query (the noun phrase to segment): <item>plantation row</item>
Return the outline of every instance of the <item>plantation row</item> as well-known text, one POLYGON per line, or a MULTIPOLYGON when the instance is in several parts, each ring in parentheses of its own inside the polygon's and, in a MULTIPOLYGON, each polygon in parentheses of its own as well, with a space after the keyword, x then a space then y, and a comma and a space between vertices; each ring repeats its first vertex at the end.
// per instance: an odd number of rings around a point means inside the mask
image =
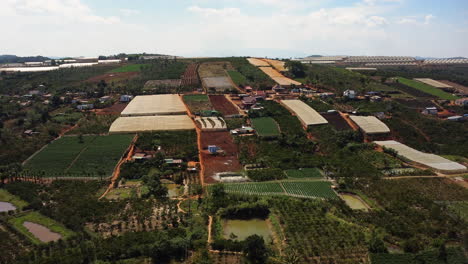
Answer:
POLYGON ((304 198, 334 199, 338 198, 336 194, 331 188, 331 183, 320 181, 282 181, 280 182, 245 183, 224 184, 226 192, 231 193, 266 196, 277 195, 281 195, 304 198))

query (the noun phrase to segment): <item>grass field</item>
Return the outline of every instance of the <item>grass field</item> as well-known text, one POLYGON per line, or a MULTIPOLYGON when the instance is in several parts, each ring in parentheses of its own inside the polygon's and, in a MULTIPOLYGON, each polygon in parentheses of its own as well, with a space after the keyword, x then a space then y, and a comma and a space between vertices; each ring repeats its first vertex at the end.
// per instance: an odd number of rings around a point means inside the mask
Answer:
POLYGON ((419 90, 432 95, 439 97, 440 99, 451 100, 457 99, 458 97, 452 95, 442 90, 423 83, 416 81, 408 79, 402 77, 398 77, 399 84, 400 83, 419 90))
POLYGON ((3 202, 7 202, 13 204, 16 208, 21 209, 22 209, 29 204, 28 203, 15 196, 11 194, 7 191, 3 189, 0 189, 0 201, 3 202))
POLYGON ((37 212, 31 212, 11 219, 7 221, 14 226, 13 227, 23 234, 35 244, 39 244, 43 243, 31 233, 28 230, 23 224, 25 222, 31 222, 45 226, 53 232, 59 233, 62 237, 62 239, 66 239, 74 235, 74 232, 69 230, 59 223, 45 216, 44 216, 37 212))
POLYGON ((285 171, 286 175, 290 178, 300 178, 298 179, 305 178, 323 178, 322 174, 320 170, 316 168, 301 168, 303 169, 293 170, 287 170, 285 171))
POLYGON ((280 131, 278 125, 274 119, 270 117, 264 117, 260 118, 255 118, 251 119, 252 124, 258 135, 262 137, 276 137, 280 135, 280 131))
POLYGON ((236 85, 246 85, 247 83, 247 78, 243 75, 240 73, 236 71, 228 71, 228 73, 233 81, 236 85))
POLYGON ((125 65, 115 69, 109 72, 114 73, 131 72, 140 72, 142 67, 147 66, 147 64, 128 64, 130 65, 125 65))
POLYGON ((231 193, 265 196, 277 195, 281 195, 304 198, 316 198, 335 199, 338 197, 335 192, 331 189, 331 185, 329 182, 317 181, 277 181, 273 182, 242 183, 228 183, 224 185, 226 192, 231 193))
POLYGON ((124 152, 126 150, 134 136, 132 135, 111 135, 107 136, 83 136, 83 140, 81 143, 78 136, 67 136, 55 141, 50 144, 28 162, 24 168, 34 171, 44 172, 46 176, 54 177, 67 176, 83 176, 92 175, 92 177, 105 176, 110 176, 115 166, 124 152))

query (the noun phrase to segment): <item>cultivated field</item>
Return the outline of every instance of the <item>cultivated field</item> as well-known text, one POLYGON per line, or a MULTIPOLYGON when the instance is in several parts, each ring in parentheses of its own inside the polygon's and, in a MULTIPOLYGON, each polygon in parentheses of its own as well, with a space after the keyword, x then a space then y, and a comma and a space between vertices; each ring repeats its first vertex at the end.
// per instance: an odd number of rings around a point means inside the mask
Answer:
POLYGON ((252 58, 248 58, 249 63, 253 65, 258 67, 262 67, 266 66, 266 67, 270 66, 267 62, 261 59, 252 58))
POLYGON ((128 147, 134 136, 132 135, 111 135, 107 136, 83 136, 81 141, 79 136, 65 136, 51 143, 25 164, 25 168, 35 173, 39 172, 44 173, 45 177, 106 177, 111 175, 115 166, 128 147))
POLYGON ((235 115, 239 115, 239 113, 238 108, 229 101, 225 96, 226 95, 210 95, 209 97, 212 104, 215 110, 219 111, 223 116, 227 117, 235 115))
POLYGON ((233 84, 226 71, 230 71, 235 70, 229 62, 205 62, 200 65, 198 69, 199 77, 201 78, 204 88, 208 91, 213 90, 223 92, 227 89, 234 89, 233 84))
POLYGON ((115 83, 120 82, 127 81, 136 77, 141 73, 138 72, 111 72, 113 73, 108 73, 101 75, 95 76, 88 79, 84 82, 91 83, 98 83, 102 81, 103 80, 108 83, 114 82, 115 83))
POLYGON ((212 110, 213 106, 211 105, 210 100, 208 96, 204 94, 197 94, 193 95, 185 95, 183 96, 183 100, 190 110, 191 114, 198 114, 202 111, 212 110))
POLYGON ((182 80, 180 79, 167 79, 163 80, 150 80, 146 82, 144 86, 144 90, 151 90, 157 93, 175 93, 180 88, 182 84, 182 80))
POLYGON ((198 86, 200 83, 197 72, 199 65, 195 63, 193 63, 188 65, 182 77, 182 85, 185 86, 198 86))
POLYGON ((303 169, 293 170, 287 170, 285 171, 286 175, 290 178, 299 178, 297 179, 306 178, 323 178, 323 176, 320 170, 316 168, 301 168, 303 169))
POLYGON ((280 72, 284 72, 288 69, 285 68, 285 62, 276 60, 266 59, 262 59, 272 66, 278 71, 280 72))
POLYGON ((333 112, 335 113, 321 113, 321 114, 328 122, 331 125, 338 131, 351 130, 351 128, 349 125, 338 112, 333 112))
POLYGON ((452 95, 439 89, 423 83, 416 81, 400 77, 398 77, 398 79, 399 83, 419 90, 423 92, 437 97, 441 99, 450 100, 454 100, 458 98, 458 97, 452 95))
POLYGON ((278 125, 274 119, 270 117, 264 117, 260 118, 255 118, 251 119, 252 125, 255 130, 260 137, 278 137, 280 134, 279 126, 278 125))
POLYGON ((128 64, 130 65, 125 65, 115 69, 110 72, 112 73, 116 73, 133 72, 140 72, 142 67, 149 66, 146 64, 128 64))
POLYGON ((272 195, 281 195, 302 198, 335 199, 339 198, 331 188, 331 183, 322 181, 277 181, 275 182, 240 183, 234 183, 224 184, 226 192, 231 193, 267 196, 272 195))

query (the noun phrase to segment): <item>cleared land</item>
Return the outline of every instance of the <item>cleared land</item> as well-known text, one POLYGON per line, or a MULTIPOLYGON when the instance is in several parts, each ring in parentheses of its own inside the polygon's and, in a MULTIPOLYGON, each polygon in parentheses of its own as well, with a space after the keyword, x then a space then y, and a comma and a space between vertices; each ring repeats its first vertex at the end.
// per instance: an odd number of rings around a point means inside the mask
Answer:
POLYGON ((196 94, 192 95, 185 95, 183 96, 183 100, 190 110, 191 114, 198 114, 202 111, 212 110, 213 106, 211 105, 210 100, 208 96, 204 94, 196 94))
POLYGON ((390 130, 386 124, 385 124, 377 118, 373 116, 352 116, 351 114, 350 119, 357 125, 358 125, 361 130, 366 134, 370 135, 375 134, 381 134, 390 133, 390 130))
POLYGON ((200 84, 197 71, 199 65, 195 63, 191 63, 193 64, 188 65, 182 77, 182 85, 187 86, 196 86, 200 84))
POLYGON ((281 72, 283 72, 287 70, 285 67, 285 62, 277 60, 266 59, 262 59, 272 66, 277 70, 281 72))
POLYGON ((226 192, 243 194, 267 196, 276 195, 282 195, 303 198, 335 199, 339 197, 336 194, 331 188, 331 183, 320 181, 279 181, 277 182, 242 183, 224 184, 226 192))
POLYGON ((451 86, 446 84, 432 79, 426 78, 415 78, 414 80, 424 83, 437 88, 454 88, 451 86))
POLYGON ((228 77, 224 76, 220 76, 216 77, 203 77, 202 80, 204 86, 208 91, 214 89, 217 91, 224 91, 227 89, 231 89, 233 88, 231 80, 228 77))
POLYGON ((216 145, 224 151, 224 154, 216 155, 212 155, 205 151, 202 152, 203 163, 205 168, 204 174, 204 178, 206 183, 211 183, 215 182, 214 176, 218 173, 223 172, 237 172, 242 170, 242 166, 239 161, 238 156, 238 147, 233 141, 232 137, 229 132, 205 132, 205 131, 201 133, 201 147, 206 150, 209 145, 216 145))
POLYGON ((418 163, 443 172, 454 173, 459 173, 467 171, 467 167, 439 156, 432 154, 424 153, 409 147, 396 141, 391 140, 389 141, 375 141, 374 143, 387 148, 390 148, 398 152, 398 156, 399 155, 414 162, 418 163))
POLYGON ((468 87, 446 80, 442 80, 438 81, 448 85, 452 87, 457 91, 460 93, 467 94, 468 94, 468 87))
POLYGON ((53 232, 60 234, 64 240, 71 237, 75 234, 69 230, 59 223, 51 219, 36 212, 31 212, 21 216, 13 218, 8 221, 18 231, 24 235, 29 239, 35 244, 39 244, 44 243, 33 234, 23 225, 25 222, 29 222, 39 224, 49 229, 53 232))
POLYGON ((297 116, 304 126, 317 125, 326 124, 329 122, 324 118, 315 110, 300 100, 282 100, 281 103, 283 105, 290 111, 295 112, 293 113, 297 116))
POLYGON ((439 97, 440 99, 451 100, 457 99, 458 97, 452 95, 441 90, 421 82, 416 81, 400 77, 398 77, 399 84, 400 83, 408 86, 422 91, 429 94, 439 97))
POLYGON ((258 135, 262 137, 276 137, 280 135, 280 131, 278 125, 274 119, 270 117, 264 117, 260 118, 255 118, 251 119, 252 124, 258 135))
POLYGON ((276 70, 271 67, 260 67, 260 69, 277 83, 280 85, 285 86, 297 85, 298 86, 302 84, 299 82, 286 77, 276 70))
POLYGON ((145 83, 144 88, 145 90, 149 90, 161 88, 177 88, 181 86, 182 82, 182 80, 180 79, 168 79, 164 80, 150 80, 145 83))
POLYGON ((74 136, 67 136, 54 141, 31 159, 24 167, 34 172, 44 172, 46 177, 98 177, 102 176, 106 177, 111 175, 115 166, 125 151, 128 147, 134 136, 132 135, 111 135, 107 136, 84 136, 81 142, 80 137, 74 136))
POLYGON ((238 108, 234 105, 223 95, 210 95, 209 98, 215 110, 216 110, 223 114, 223 116, 227 117, 228 116, 238 115, 239 113, 238 108))
POLYGON ((266 67, 270 66, 267 62, 261 59, 251 58, 247 58, 247 59, 249 62, 251 64, 258 67, 266 67))
POLYGON ((128 133, 145 132, 154 131, 177 130, 187 130, 196 129, 191 119, 186 115, 172 115, 170 116, 145 116, 125 117, 121 117, 116 120, 109 129, 109 133, 128 133))
POLYGON ((161 115, 184 114, 186 113, 186 108, 179 96, 174 94, 166 94, 164 95, 154 95, 138 96, 133 99, 127 106, 124 110, 121 115, 124 116, 144 116, 161 115))

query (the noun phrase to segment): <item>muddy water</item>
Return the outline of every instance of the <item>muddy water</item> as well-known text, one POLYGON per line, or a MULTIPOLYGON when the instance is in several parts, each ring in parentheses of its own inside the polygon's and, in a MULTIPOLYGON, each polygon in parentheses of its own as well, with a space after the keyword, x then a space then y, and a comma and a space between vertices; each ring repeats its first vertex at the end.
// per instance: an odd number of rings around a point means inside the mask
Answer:
POLYGON ((341 197, 350 208, 354 210, 362 210, 367 211, 369 210, 369 206, 357 196, 352 194, 347 194, 344 193, 340 194, 341 197))
POLYGON ((25 221, 23 224, 28 230, 31 233, 42 242, 48 242, 55 241, 59 240, 62 236, 59 234, 51 231, 51 230, 44 226, 34 223, 25 221))
POLYGON ((267 243, 271 241, 271 237, 272 233, 266 221, 261 219, 253 219, 249 220, 224 220, 223 225, 223 235, 225 239, 229 239, 231 234, 231 233, 237 236, 236 240, 241 241, 252 235, 257 235, 262 236, 267 243))
POLYGON ((5 212, 12 211, 16 210, 16 208, 13 204, 6 202, 0 202, 0 212, 5 212))

